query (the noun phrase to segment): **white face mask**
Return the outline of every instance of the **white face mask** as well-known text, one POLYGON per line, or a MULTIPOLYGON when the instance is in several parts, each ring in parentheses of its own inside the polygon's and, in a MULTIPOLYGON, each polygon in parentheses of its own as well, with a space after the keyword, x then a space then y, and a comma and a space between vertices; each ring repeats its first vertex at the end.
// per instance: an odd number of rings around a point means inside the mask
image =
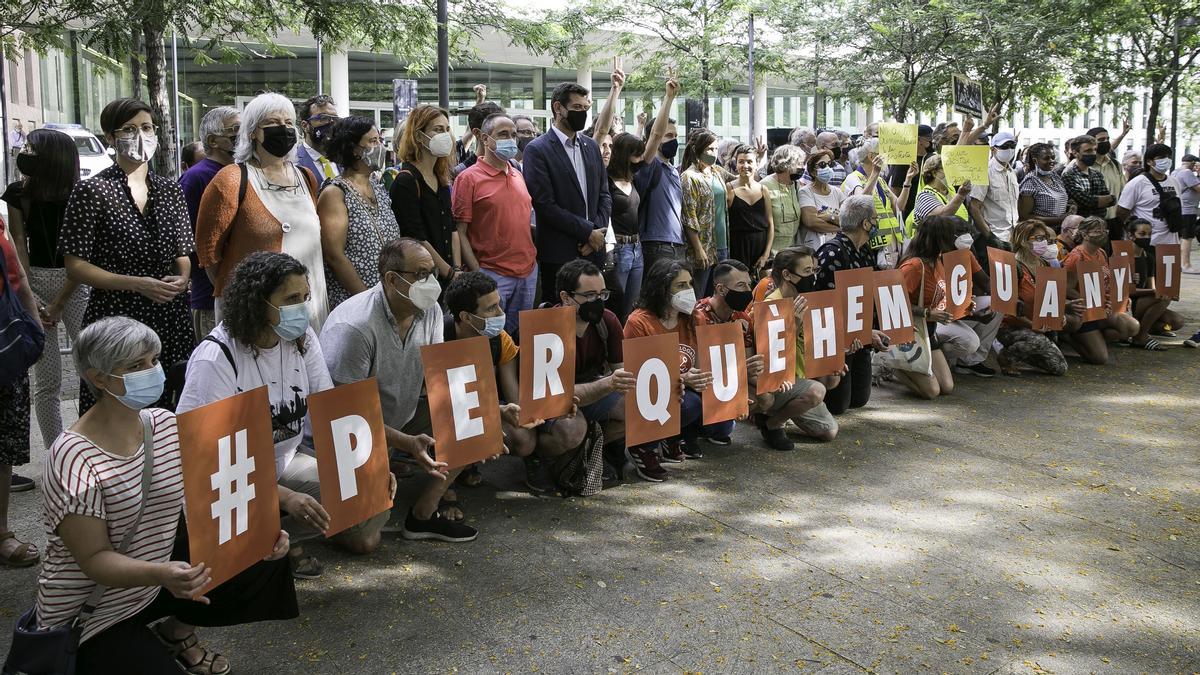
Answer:
POLYGON ((157 137, 148 138, 139 133, 132 138, 120 138, 116 139, 118 153, 130 160, 141 163, 148 162, 153 156, 156 151, 158 142, 157 137))
POLYGON ((676 292, 672 297, 671 302, 672 307, 681 313, 691 314, 695 307, 696 301, 695 292, 691 289, 676 292))
POLYGON ((970 249, 973 242, 973 237, 969 234, 964 234, 957 237, 954 244, 957 250, 963 250, 970 249))
POLYGON ((994 155, 999 162, 1007 164, 1011 162, 1015 154, 1015 149, 998 149, 994 155))
POLYGON ((1154 167, 1159 173, 1166 174, 1170 169, 1173 161, 1169 158, 1160 158, 1153 161, 1154 167))
POLYGON ((1042 259, 1048 262, 1054 261, 1058 259, 1059 245, 1055 242, 1053 243, 1048 243, 1041 255, 1042 259))
POLYGON ((441 132, 430 137, 426 136, 428 140, 427 147, 430 153, 436 157, 447 157, 451 154, 454 144, 450 132, 441 132))
MULTIPOLYGON (((419 311, 425 311, 436 304, 441 293, 441 287, 434 275, 430 275, 425 280, 412 283, 407 294, 401 292, 397 286, 392 287, 396 292, 410 301, 419 311)), ((408 282, 401 277, 402 281, 408 282)))

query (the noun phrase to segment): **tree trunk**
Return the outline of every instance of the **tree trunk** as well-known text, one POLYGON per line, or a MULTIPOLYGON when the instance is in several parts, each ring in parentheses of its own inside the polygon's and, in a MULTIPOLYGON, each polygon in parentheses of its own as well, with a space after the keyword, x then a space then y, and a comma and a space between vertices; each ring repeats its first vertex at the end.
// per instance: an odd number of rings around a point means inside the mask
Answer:
MULTIPOLYGON (((708 128, 709 110, 709 97, 710 89, 709 80, 710 70, 709 61, 706 57, 701 59, 701 79, 702 83, 701 100, 703 105, 702 110, 702 116, 700 124, 701 128, 708 128)), ((687 134, 690 130, 685 129, 684 133, 687 134)), ((753 115, 753 109, 750 114, 753 115)))
POLYGON ((1158 118, 1160 113, 1161 101, 1165 94, 1165 91, 1160 83, 1155 83, 1152 88, 1150 96, 1150 102, 1146 118, 1146 147, 1152 145, 1155 141, 1158 122, 1158 118))
POLYGON ((130 97, 140 99, 142 95, 141 87, 142 83, 142 71, 141 52, 142 38, 140 28, 132 28, 131 33, 130 58, 130 80, 131 90, 130 97))
POLYGON ((165 28, 149 20, 144 20, 143 27, 145 42, 148 101, 155 123, 159 128, 159 141, 154 167, 159 175, 173 179, 178 178, 172 116, 167 88, 164 35, 165 28))

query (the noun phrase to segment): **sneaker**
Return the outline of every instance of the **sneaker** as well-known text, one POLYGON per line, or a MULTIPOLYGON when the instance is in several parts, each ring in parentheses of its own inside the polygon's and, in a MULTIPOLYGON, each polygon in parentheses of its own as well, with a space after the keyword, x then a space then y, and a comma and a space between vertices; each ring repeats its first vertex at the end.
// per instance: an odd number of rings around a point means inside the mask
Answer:
POLYGON ((683 454, 688 459, 699 459, 703 458, 703 451, 701 445, 697 439, 693 441, 684 441, 680 442, 679 447, 683 454))
POLYGON ((790 451, 794 450, 794 444, 788 436, 783 428, 775 429, 769 429, 764 424, 760 430, 764 440, 770 448, 779 451, 790 451))
POLYGON ((685 460, 686 456, 681 447, 681 441, 677 439, 673 440, 663 441, 660 445, 662 463, 681 463, 685 460))
POLYGON ((602 489, 607 489, 614 487, 620 483, 620 481, 617 470, 612 465, 605 461, 603 465, 602 474, 602 489))
POLYGON ((434 540, 453 543, 468 542, 474 540, 477 536, 477 530, 464 524, 451 522, 445 518, 437 511, 427 520, 416 519, 410 508, 401 533, 403 538, 407 540, 434 540))
POLYGON ((35 486, 33 479, 13 473, 11 477, 10 488, 10 492, 21 492, 33 490, 35 486))
POLYGON ((713 436, 707 438, 708 442, 720 446, 727 446, 731 444, 731 437, 727 436, 713 436))
POLYGON ((644 447, 628 448, 627 452, 631 461, 634 465, 637 473, 642 479, 652 482, 661 482, 667 479, 668 475, 659 462, 655 449, 644 447))
POLYGON ((1190 348, 1200 348, 1200 331, 1198 331, 1189 338, 1183 341, 1183 346, 1190 348))
POLYGON ((1191 266, 1186 266, 1182 268, 1182 273, 1192 275, 1200 274, 1200 268, 1190 267, 1191 266))
POLYGON ((548 493, 556 491, 556 487, 550 479, 546 470, 545 463, 539 458, 531 454, 530 456, 523 458, 525 469, 525 483, 532 493, 548 493))
POLYGON ((957 372, 975 375, 979 377, 988 378, 994 377, 998 372, 982 363, 977 364, 968 366, 964 365, 958 365, 955 369, 957 372))
POLYGON ((293 577, 297 579, 313 579, 320 578, 323 573, 323 567, 319 561, 315 556, 309 555, 307 556, 291 556, 290 559, 293 577))

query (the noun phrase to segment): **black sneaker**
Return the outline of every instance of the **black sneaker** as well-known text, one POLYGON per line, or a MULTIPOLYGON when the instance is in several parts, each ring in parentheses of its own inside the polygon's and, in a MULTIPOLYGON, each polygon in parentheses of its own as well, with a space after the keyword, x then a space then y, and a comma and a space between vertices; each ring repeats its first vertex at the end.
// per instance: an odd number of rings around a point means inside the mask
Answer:
POLYGON ((461 523, 455 523, 446 519, 437 511, 427 520, 416 519, 410 508, 401 533, 402 537, 407 540, 434 540, 453 543, 468 542, 476 539, 478 533, 476 529, 461 523))
POLYGON ((531 454, 530 456, 523 458, 525 469, 525 482, 530 491, 536 493, 548 493, 556 491, 556 487, 547 474, 545 463, 539 458, 531 454))
POLYGON ((727 446, 731 444, 731 437, 727 436, 712 436, 707 438, 708 442, 720 446, 727 446))
POLYGON ((1183 346, 1189 348, 1200 348, 1200 331, 1198 331, 1189 338, 1183 341, 1183 346))
POLYGON ((689 459, 699 459, 703 458, 703 450, 698 440, 692 441, 681 441, 679 444, 680 451, 689 459))
POLYGON ((761 430, 762 437, 769 447, 778 451, 790 451, 794 450, 794 443, 787 435, 783 428, 775 429, 769 429, 764 425, 761 430))
POLYGON ((989 378, 993 377, 997 374, 996 370, 989 367, 982 363, 981 363, 969 366, 965 366, 965 370, 977 376, 985 378, 989 378))
POLYGON ((617 470, 609 463, 606 460, 603 465, 602 474, 602 489, 607 489, 618 485, 620 481, 617 470))
POLYGON ((13 473, 11 477, 10 488, 10 492, 21 492, 33 490, 35 486, 33 479, 13 473))

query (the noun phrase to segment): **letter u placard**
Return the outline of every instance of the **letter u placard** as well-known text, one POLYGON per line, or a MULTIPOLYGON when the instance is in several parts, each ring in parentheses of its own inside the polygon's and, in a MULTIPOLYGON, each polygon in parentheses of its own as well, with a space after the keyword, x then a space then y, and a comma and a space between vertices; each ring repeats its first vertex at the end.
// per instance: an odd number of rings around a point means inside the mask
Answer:
POLYGON ((420 347, 438 461, 446 461, 450 470, 487 459, 502 452, 503 442, 496 377, 487 338, 481 336, 420 347))
POLYGON ((635 389, 625 394, 626 418, 626 446, 631 447, 678 435, 680 431, 679 364, 679 351, 678 336, 672 333, 623 340, 624 367, 636 377, 635 389))
POLYGON ((712 373, 712 384, 702 392, 703 424, 712 424, 738 418, 748 414, 749 408, 744 334, 738 322, 697 326, 698 370, 712 373))

